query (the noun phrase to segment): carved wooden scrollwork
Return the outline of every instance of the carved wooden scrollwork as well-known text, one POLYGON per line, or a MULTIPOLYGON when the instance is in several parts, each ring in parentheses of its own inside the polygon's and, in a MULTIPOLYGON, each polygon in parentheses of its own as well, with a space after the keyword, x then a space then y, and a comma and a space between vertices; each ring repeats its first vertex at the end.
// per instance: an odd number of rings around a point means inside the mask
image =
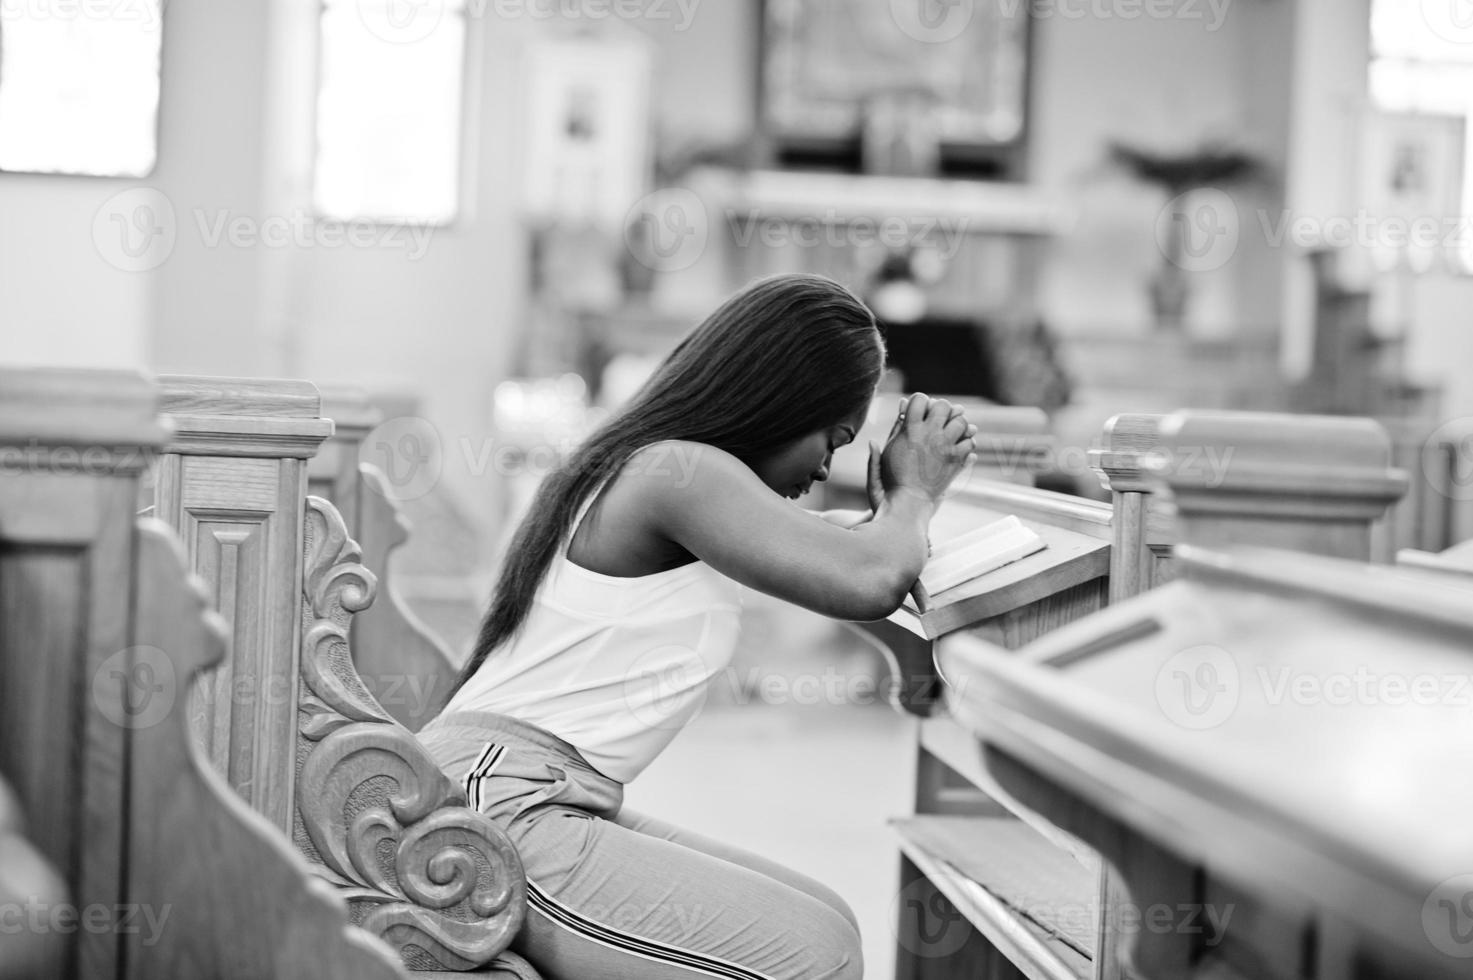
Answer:
POLYGON ((370 695, 353 666, 347 638, 351 615, 371 603, 376 583, 336 509, 324 499, 307 497, 304 534, 303 619, 296 797, 296 843, 348 900, 355 922, 392 944, 412 970, 470 970, 492 962, 509 976, 534 979, 537 973, 509 954, 498 957, 516 934, 525 917, 526 889, 521 862, 511 842, 491 819, 467 807, 463 792, 443 773, 411 733, 388 715, 370 695))

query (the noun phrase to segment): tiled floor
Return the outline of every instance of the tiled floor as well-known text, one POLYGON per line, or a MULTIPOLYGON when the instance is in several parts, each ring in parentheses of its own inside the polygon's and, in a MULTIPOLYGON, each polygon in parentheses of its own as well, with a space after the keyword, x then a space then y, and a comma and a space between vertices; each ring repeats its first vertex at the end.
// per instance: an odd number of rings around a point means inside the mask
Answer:
POLYGON ((759 703, 710 705, 628 789, 626 797, 629 806, 779 860, 830 885, 850 903, 860 921, 868 980, 890 980, 893 973, 897 848, 886 819, 909 812, 913 780, 914 722, 881 705, 828 704, 778 705, 759 703))

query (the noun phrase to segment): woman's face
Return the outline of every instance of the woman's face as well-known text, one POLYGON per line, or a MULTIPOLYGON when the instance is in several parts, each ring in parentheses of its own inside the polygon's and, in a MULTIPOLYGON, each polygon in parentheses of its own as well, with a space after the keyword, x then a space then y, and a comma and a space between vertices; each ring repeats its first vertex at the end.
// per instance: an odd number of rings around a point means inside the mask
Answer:
POLYGON ((751 463, 752 468, 767 486, 783 496, 796 499, 809 491, 813 483, 827 480, 833 454, 836 450, 851 443, 864 423, 867 413, 866 407, 838 424, 803 436, 751 463))

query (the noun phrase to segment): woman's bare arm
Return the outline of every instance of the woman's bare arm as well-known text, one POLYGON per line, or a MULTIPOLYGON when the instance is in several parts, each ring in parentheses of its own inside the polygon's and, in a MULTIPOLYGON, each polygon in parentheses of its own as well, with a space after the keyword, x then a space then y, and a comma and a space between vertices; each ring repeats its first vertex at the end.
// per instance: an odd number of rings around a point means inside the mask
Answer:
POLYGON ((884 468, 876 455, 873 497, 879 502, 870 521, 847 530, 793 506, 768 488, 744 462, 721 450, 694 443, 676 444, 690 463, 678 481, 654 467, 634 467, 638 493, 648 509, 649 528, 741 584, 835 618, 870 621, 889 615, 901 604, 927 559, 927 527, 945 488, 964 463, 972 446, 966 421, 950 417, 948 404, 915 396, 904 430, 888 449, 884 468))
POLYGON ((692 444, 682 447, 693 464, 683 482, 635 472, 653 529, 719 571, 744 585, 834 618, 853 620, 881 619, 898 607, 919 574, 926 557, 926 528, 937 504, 922 493, 901 488, 871 521, 849 530, 793 506, 771 490, 739 459, 719 449, 692 444))
POLYGON ((822 511, 808 512, 829 523, 842 528, 851 529, 861 524, 867 523, 873 519, 873 510, 835 509, 822 511))

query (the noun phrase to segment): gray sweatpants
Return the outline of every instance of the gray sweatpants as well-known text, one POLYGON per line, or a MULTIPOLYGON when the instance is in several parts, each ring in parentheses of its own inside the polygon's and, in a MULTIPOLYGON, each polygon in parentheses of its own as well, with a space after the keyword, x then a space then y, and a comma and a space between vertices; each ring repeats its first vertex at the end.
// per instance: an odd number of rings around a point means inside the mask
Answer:
POLYGON ((567 742, 535 726, 496 714, 463 712, 434 719, 417 735, 442 768, 465 788, 470 805, 489 815, 509 834, 519 851, 528 877, 529 915, 513 949, 533 963, 548 980, 671 980, 716 976, 738 980, 858 980, 862 975, 860 939, 854 916, 842 899, 824 885, 764 858, 623 809, 623 785, 599 773, 567 742))

